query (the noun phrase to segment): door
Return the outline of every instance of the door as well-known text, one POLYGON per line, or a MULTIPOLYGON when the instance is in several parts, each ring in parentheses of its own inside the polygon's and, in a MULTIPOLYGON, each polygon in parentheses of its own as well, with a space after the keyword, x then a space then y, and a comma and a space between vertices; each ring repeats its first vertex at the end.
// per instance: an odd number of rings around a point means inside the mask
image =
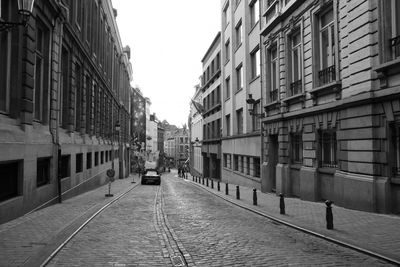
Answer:
POLYGON ((269 152, 268 154, 270 170, 269 175, 270 180, 273 192, 276 192, 276 167, 278 163, 279 159, 278 151, 279 151, 278 135, 270 135, 269 138, 269 152))

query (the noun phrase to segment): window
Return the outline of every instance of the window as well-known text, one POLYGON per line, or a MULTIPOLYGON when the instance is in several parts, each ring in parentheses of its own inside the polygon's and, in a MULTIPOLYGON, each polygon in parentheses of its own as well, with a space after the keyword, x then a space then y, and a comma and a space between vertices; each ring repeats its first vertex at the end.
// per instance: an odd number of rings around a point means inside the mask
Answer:
POLYGON ((334 14, 332 8, 322 13, 319 17, 319 26, 318 24, 319 34, 318 38, 319 46, 319 66, 318 77, 319 85, 327 84, 336 80, 335 69, 335 48, 334 25, 334 14))
POLYGON ((319 141, 320 147, 320 163, 321 167, 329 167, 336 168, 337 166, 337 149, 336 130, 322 130, 324 131, 320 131, 319 141))
POLYGON ((75 77, 76 93, 75 100, 76 98, 75 105, 75 130, 79 132, 81 130, 81 126, 82 106, 82 92, 81 81, 82 77, 81 72, 81 66, 77 64, 76 63, 75 70, 75 77))
POLYGON ((228 39, 225 44, 225 63, 229 62, 230 58, 230 40, 228 39))
POLYGON ((99 164, 99 153, 97 152, 95 152, 95 166, 98 166, 99 164))
POLYGON ((240 20, 236 26, 235 29, 235 35, 236 45, 236 49, 239 48, 239 47, 242 43, 242 37, 243 39, 242 32, 242 21, 240 20))
POLYGON ((253 79, 257 78, 260 74, 260 51, 258 47, 257 48, 257 49, 250 54, 251 64, 251 78, 253 79))
POLYGON ((76 173, 79 173, 83 171, 83 154, 81 153, 77 154, 76 155, 76 173))
POLYGON ((101 151, 100 158, 100 163, 103 164, 104 164, 104 151, 101 151))
POLYGON ((86 169, 88 169, 88 170, 92 168, 92 153, 90 152, 88 152, 86 156, 86 169))
POLYGON ((227 77, 225 81, 225 94, 226 98, 225 99, 231 98, 230 97, 230 77, 227 77))
POLYGON ((254 173, 254 177, 260 177, 260 158, 258 157, 254 157, 253 159, 254 173))
POLYGON ((243 84, 244 80, 243 82, 243 69, 242 65, 241 65, 236 68, 236 81, 237 91, 239 91, 244 88, 243 84))
POLYGON ((38 159, 37 160, 37 173, 36 177, 37 181, 37 187, 39 187, 48 184, 50 180, 50 168, 51 158, 40 158, 38 159))
POLYGON ((60 110, 61 112, 60 116, 61 122, 61 126, 66 129, 68 127, 69 117, 69 97, 70 93, 69 70, 69 55, 68 51, 64 48, 62 49, 61 68, 61 98, 62 100, 60 104, 61 106, 60 110))
POLYGON ((392 142, 394 150, 394 153, 390 153, 394 155, 393 159, 392 170, 393 176, 400 177, 400 124, 396 124, 391 127, 392 136, 392 142))
POLYGON ((227 27, 227 26, 229 23, 229 0, 228 0, 226 5, 223 10, 223 22, 225 27, 227 27))
POLYGON ((246 174, 249 175, 250 175, 251 165, 251 158, 249 157, 245 157, 246 165, 246 174))
POLYGON ((93 104, 92 97, 93 91, 92 82, 89 76, 86 76, 86 133, 90 135, 92 132, 91 133, 92 117, 92 102, 93 104))
POLYGON ((85 2, 81 1, 74 1, 76 10, 75 9, 76 18, 76 22, 79 29, 82 25, 83 9, 83 5, 81 5, 85 2))
POLYGON ((87 13, 86 16, 85 21, 86 19, 86 40, 87 44, 90 44, 91 40, 92 28, 92 22, 91 18, 92 18, 90 14, 89 13, 91 9, 91 1, 85 1, 86 6, 85 9, 87 13))
MULTIPOLYGON (((0 111, 9 112, 10 104, 10 88, 11 54, 11 31, 2 31, 0 34, 0 60, 1 64, 0 65, 0 111)), ((16 1, 0 1, 1 6, 0 7, 0 20, 3 19, 6 21, 10 21, 11 7, 11 3, 16 1)), ((1 195, 0 198, 1 201, 1 195)))
POLYGON ((268 50, 269 56, 269 64, 270 82, 269 87, 270 85, 270 92, 269 96, 271 102, 279 100, 278 99, 279 78, 279 68, 278 57, 277 44, 275 44, 268 50))
POLYGON ((244 158, 245 158, 244 156, 240 156, 239 159, 239 168, 241 173, 244 173, 244 158))
MULTIPOLYGON (((260 116, 256 115, 253 115, 252 118, 252 127, 253 131, 257 131, 260 130, 261 120, 260 116)), ((261 107, 260 100, 258 100, 258 101, 254 103, 253 108, 252 114, 261 114, 261 107)))
POLYGON ((250 24, 251 28, 255 26, 258 23, 260 14, 259 11, 259 5, 258 0, 254 1, 250 4, 250 24))
POLYGON ((243 109, 240 109, 236 111, 237 125, 237 134, 242 134, 243 132, 243 109))
POLYGON ((40 121, 44 123, 48 123, 47 113, 48 115, 48 108, 49 68, 49 52, 48 50, 50 45, 49 42, 49 38, 50 32, 43 22, 38 18, 36 20, 36 39, 35 62, 35 68, 34 99, 34 119, 40 121))
POLYGON ((293 133, 290 135, 291 143, 291 162, 295 164, 302 164, 302 156, 303 152, 302 143, 302 133, 293 133))
POLYGON ((61 167, 59 171, 60 172, 60 176, 61 178, 65 178, 70 177, 70 155, 65 155, 61 156, 61 167))
POLYGON ((234 155, 234 171, 238 171, 239 169, 239 159, 238 155, 234 155))
POLYGON ((21 173, 20 162, 9 162, 5 163, 0 163, 0 201, 2 201, 13 198, 19 195, 19 190, 21 178, 21 173))
POLYGON ((229 114, 225 116, 226 124, 226 135, 229 136, 231 135, 231 121, 230 114, 229 114))
POLYGON ((390 41, 391 41, 392 55, 392 59, 400 57, 400 9, 400 5, 399 1, 393 0, 391 0, 391 29, 392 29, 390 41))
POLYGON ((302 59, 301 40, 300 29, 298 29, 292 34, 291 34, 289 39, 290 45, 289 59, 290 69, 290 78, 289 76, 290 84, 290 91, 289 95, 292 96, 296 95, 302 92, 302 59))

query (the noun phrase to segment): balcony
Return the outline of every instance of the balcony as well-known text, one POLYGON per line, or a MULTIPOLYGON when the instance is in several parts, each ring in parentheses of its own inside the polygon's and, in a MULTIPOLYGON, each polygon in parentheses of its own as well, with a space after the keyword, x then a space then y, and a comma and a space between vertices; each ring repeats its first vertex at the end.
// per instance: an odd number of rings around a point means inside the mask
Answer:
POLYGON ((302 81, 301 79, 291 83, 290 86, 290 96, 294 96, 301 93, 302 91, 302 81))
POLYGON ((322 70, 318 72, 318 78, 320 86, 334 82, 336 80, 336 76, 335 65, 333 65, 329 67, 322 70))

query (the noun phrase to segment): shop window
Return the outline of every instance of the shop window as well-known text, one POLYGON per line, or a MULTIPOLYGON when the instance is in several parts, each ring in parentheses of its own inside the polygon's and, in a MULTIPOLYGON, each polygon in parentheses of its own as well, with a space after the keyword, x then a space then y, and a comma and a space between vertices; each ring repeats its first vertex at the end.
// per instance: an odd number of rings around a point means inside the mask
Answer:
POLYGON ((291 139, 291 162, 294 164, 302 164, 302 156, 303 152, 302 141, 302 133, 292 133, 290 137, 291 139))
POLYGON ((393 144, 392 148, 394 148, 393 152, 391 154, 393 155, 392 159, 393 161, 392 166, 392 170, 393 176, 398 177, 400 177, 400 124, 394 124, 396 125, 392 125, 391 129, 392 137, 392 144, 393 144))
POLYGON ((92 168, 92 154, 90 151, 88 154, 87 152, 86 159, 86 169, 88 169, 88 170, 92 168))
POLYGON ((254 157, 253 160, 254 172, 254 176, 256 177, 260 177, 260 158, 258 157, 254 157))
POLYGON ((101 151, 100 158, 101 165, 102 164, 104 164, 104 151, 101 151))
POLYGON ((239 156, 238 155, 234 155, 234 171, 238 171, 239 169, 239 156))
POLYGON ((95 161, 94 165, 97 166, 99 165, 99 152, 95 152, 95 161))

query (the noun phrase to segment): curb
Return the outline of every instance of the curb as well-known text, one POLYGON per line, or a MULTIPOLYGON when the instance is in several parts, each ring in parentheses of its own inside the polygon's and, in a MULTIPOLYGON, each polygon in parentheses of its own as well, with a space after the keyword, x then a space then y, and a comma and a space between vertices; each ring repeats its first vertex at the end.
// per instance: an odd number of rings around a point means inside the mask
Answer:
POLYGON ((259 211, 245 204, 238 203, 238 201, 231 199, 223 195, 218 194, 214 192, 206 187, 198 184, 188 179, 187 181, 204 190, 226 201, 239 207, 257 214, 261 216, 269 219, 292 228, 300 231, 317 237, 336 244, 345 247, 352 249, 356 251, 385 261, 391 264, 400 266, 400 261, 383 255, 364 248, 333 238, 319 233, 296 225, 280 219, 264 212, 259 211))

